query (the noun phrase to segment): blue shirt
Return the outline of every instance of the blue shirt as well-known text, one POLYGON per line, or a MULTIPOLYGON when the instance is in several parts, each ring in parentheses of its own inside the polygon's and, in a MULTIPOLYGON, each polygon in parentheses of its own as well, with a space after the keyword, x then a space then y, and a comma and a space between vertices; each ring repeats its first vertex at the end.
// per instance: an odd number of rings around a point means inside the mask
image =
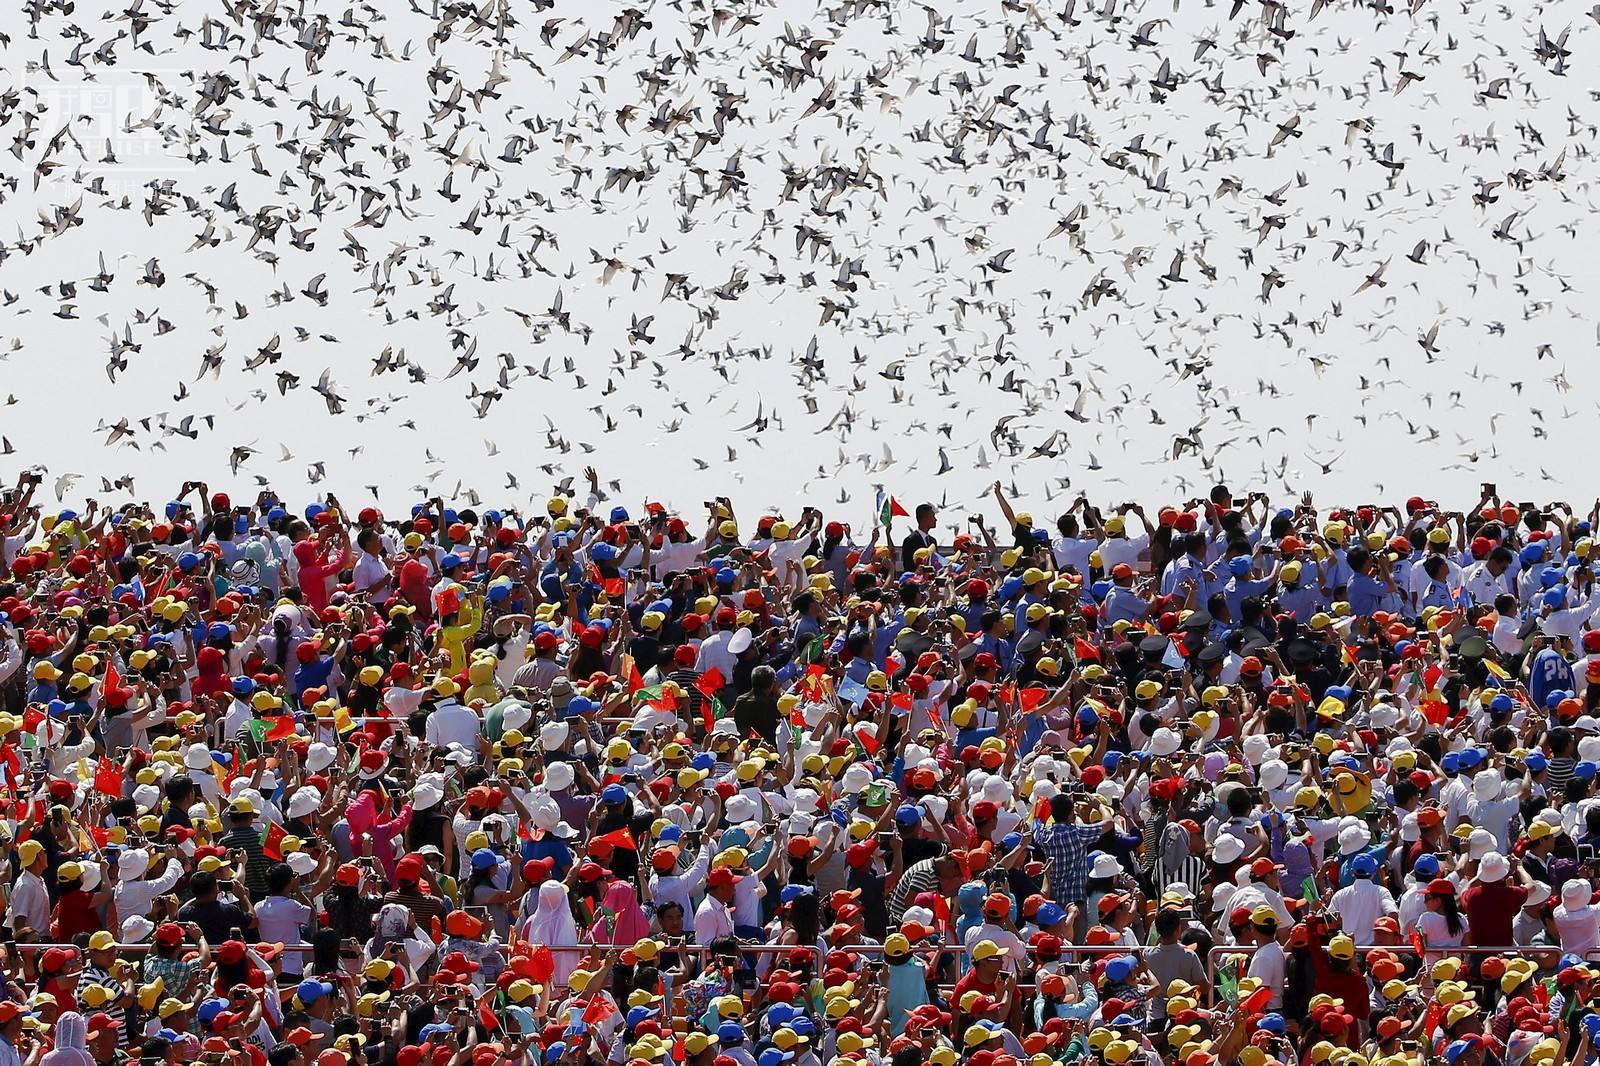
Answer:
POLYGON ((1387 589, 1384 583, 1364 573, 1350 577, 1347 588, 1349 605, 1353 616, 1370 616, 1380 609, 1382 600, 1386 593, 1387 589))
POLYGON ((1530 667, 1529 692, 1536 707, 1544 707, 1547 694, 1557 690, 1571 690, 1575 687, 1571 666, 1559 652, 1551 648, 1544 648, 1536 654, 1530 667))
POLYGON ((1241 604, 1243 599, 1253 596, 1259 596, 1270 588, 1274 582, 1270 579, 1252 580, 1231 576, 1224 587, 1224 597, 1226 601, 1230 618, 1236 622, 1241 619, 1241 604))
POLYGON ((1115 587, 1106 595, 1102 617, 1102 624, 1108 627, 1121 619, 1133 622, 1141 621, 1149 610, 1150 602, 1142 598, 1131 588, 1115 587))

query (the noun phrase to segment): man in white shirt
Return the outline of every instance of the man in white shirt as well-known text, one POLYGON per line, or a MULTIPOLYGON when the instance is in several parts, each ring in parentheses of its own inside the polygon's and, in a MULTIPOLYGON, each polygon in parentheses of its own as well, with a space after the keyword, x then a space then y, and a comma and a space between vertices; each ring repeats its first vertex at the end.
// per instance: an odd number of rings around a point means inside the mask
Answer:
POLYGON ((1126 514, 1115 515, 1107 519, 1104 525, 1106 538, 1099 546, 1102 568, 1106 572, 1119 563, 1126 563, 1137 571, 1141 555, 1147 556, 1152 530, 1141 508, 1137 505, 1130 509, 1145 525, 1145 533, 1137 538, 1126 536, 1126 514))
POLYGON ((453 695, 438 703, 426 721, 425 739, 430 745, 447 746, 453 743, 461 745, 466 751, 477 752, 482 723, 475 712, 457 702, 453 695))
POLYGON ((1475 604, 1491 605, 1502 592, 1515 595, 1516 591, 1514 576, 1510 573, 1515 557, 1511 551, 1503 546, 1497 546, 1488 553, 1487 557, 1466 567, 1463 573, 1463 588, 1475 604))
POLYGON ((1340 916, 1341 926, 1359 946, 1368 946, 1374 943, 1373 926, 1381 916, 1398 914, 1398 907, 1390 892, 1374 880, 1379 866, 1373 856, 1363 853, 1352 859, 1351 869, 1354 879, 1352 884, 1336 891, 1330 899, 1330 908, 1340 916))
POLYGON ((1276 937, 1278 924, 1274 913, 1270 907, 1263 905, 1253 911, 1247 935, 1257 949, 1251 956, 1247 976, 1257 978, 1263 986, 1271 990, 1271 997, 1262 1009, 1267 1013, 1282 1010, 1286 971, 1286 956, 1276 937))
POLYGON ((707 840, 690 867, 681 874, 677 873, 676 854, 670 851, 658 850, 656 854, 671 857, 674 863, 664 872, 657 867, 652 856, 652 865, 657 870, 650 878, 650 897, 657 909, 669 902, 677 902, 686 914, 693 913, 691 905, 692 898, 706 878, 712 855, 714 841, 707 840))
POLYGON ((135 849, 123 852, 119 858, 117 868, 119 881, 113 891, 118 917, 124 919, 132 916, 149 917, 151 906, 156 898, 172 891, 182 877, 183 869, 177 858, 176 845, 168 848, 166 865, 159 877, 149 878, 145 877, 151 866, 151 855, 143 849, 135 849))
POLYGON ((717 669, 725 680, 731 681, 737 657, 728 649, 737 629, 737 613, 732 607, 724 606, 716 610, 715 619, 717 632, 703 640, 699 647, 695 668, 697 672, 704 673, 713 668, 717 669))
POLYGON ((42 876, 49 863, 43 848, 37 840, 29 839, 18 845, 18 857, 23 870, 11 893, 6 920, 17 940, 49 940, 51 904, 42 876))
POLYGON ((694 916, 695 942, 700 945, 708 945, 718 938, 734 935, 735 923, 731 906, 737 884, 741 879, 726 867, 719 867, 711 872, 707 880, 707 894, 694 916))

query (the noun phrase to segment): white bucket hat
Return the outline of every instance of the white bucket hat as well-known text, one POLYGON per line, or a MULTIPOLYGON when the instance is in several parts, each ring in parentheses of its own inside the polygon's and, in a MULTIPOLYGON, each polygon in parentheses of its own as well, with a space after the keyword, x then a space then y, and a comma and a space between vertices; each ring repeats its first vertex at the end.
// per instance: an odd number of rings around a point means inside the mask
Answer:
POLYGON ((725 807, 725 814, 729 822, 736 824, 755 819, 759 812, 756 802, 749 796, 742 794, 737 794, 727 800, 725 807))
POLYGON ((317 860, 306 852, 301 851, 293 853, 286 857, 285 862, 297 876, 307 876, 316 870, 318 866, 317 860))
POLYGON ((427 773, 418 777, 412 796, 412 803, 414 810, 427 810, 441 802, 444 792, 444 783, 442 775, 435 773, 427 773))
POLYGON ((1213 858, 1218 864, 1226 865, 1238 860, 1244 853, 1244 843, 1231 833, 1226 833, 1219 836, 1213 846, 1213 858))
POLYGON ((1272 746, 1270 740, 1265 734, 1252 734, 1245 738, 1242 747, 1243 753, 1248 763, 1253 766, 1262 766, 1272 746))
POLYGON ((213 762, 210 749, 204 744, 197 743, 191 745, 185 750, 184 759, 184 765, 191 770, 202 770, 212 768, 213 762))
POLYGON ((150 784, 136 786, 132 798, 136 805, 142 813, 151 811, 160 803, 162 792, 156 785, 150 784))
POLYGON ((317 773, 331 765, 335 761, 336 755, 335 749, 326 743, 318 742, 309 746, 306 758, 306 768, 308 772, 317 773))
POLYGON ((517 700, 512 700, 507 702, 503 710, 502 719, 504 729, 512 729, 521 730, 532 720, 532 710, 527 704, 517 700))
POLYGON ((123 943, 141 943, 154 932, 155 925, 146 917, 139 915, 131 915, 121 923, 120 938, 123 943))
POLYGON ((561 792, 571 787, 575 779, 573 770, 570 764, 564 761, 558 761, 547 765, 544 772, 544 785, 551 792, 561 792))
POLYGON ((1165 727, 1161 727, 1156 730, 1149 741, 1148 748, 1152 755, 1159 757, 1169 756, 1177 752, 1181 746, 1181 738, 1177 732, 1165 727))
POLYGON ((117 865, 117 875, 120 880, 129 881, 143 878, 149 868, 150 860, 150 854, 143 849, 132 849, 121 853, 117 865))
POLYGON ((566 721, 555 721, 546 723, 540 727, 538 735, 540 745, 543 750, 550 751, 559 749, 566 741, 570 732, 570 727, 566 721))
POLYGON ((1123 873, 1122 869, 1115 856, 1109 853, 1101 852, 1096 855, 1090 869, 1088 876, 1092 878, 1113 878, 1123 873))
POLYGON ((1371 840, 1370 831, 1361 825, 1348 825, 1340 829, 1337 837, 1339 849, 1342 855, 1351 855, 1367 847, 1371 840))
POLYGON ((1260 767, 1258 781, 1259 787, 1264 790, 1271 791, 1282 787, 1287 780, 1288 774, 1288 766, 1281 760, 1273 759, 1262 763, 1260 767))
POLYGON ((319 790, 313 786, 303 786, 295 791, 289 798, 286 814, 289 818, 302 818, 314 812, 320 808, 322 801, 322 797, 319 790))
POLYGON ((1481 882, 1489 883, 1500 882, 1506 877, 1509 871, 1509 864, 1505 856, 1496 851, 1489 851, 1480 861, 1476 879, 1481 882))
POLYGON ((1563 884, 1561 890, 1561 905, 1569 911, 1575 911, 1587 905, 1592 895, 1593 889, 1589 881, 1573 878, 1563 884))

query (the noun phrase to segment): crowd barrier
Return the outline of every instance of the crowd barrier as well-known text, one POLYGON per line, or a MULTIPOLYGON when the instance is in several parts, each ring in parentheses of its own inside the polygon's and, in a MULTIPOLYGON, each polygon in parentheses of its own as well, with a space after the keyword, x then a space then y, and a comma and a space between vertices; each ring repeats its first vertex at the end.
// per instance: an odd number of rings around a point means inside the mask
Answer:
MULTIPOLYGON (((1533 948, 1515 945, 1434 948, 1429 951, 1466 959, 1510 954, 1525 956, 1541 963, 1541 970, 1553 968, 1561 953, 1559 948, 1533 948)), ((1257 945, 1215 945, 1207 952, 1204 961, 1207 986, 1207 1007, 1215 1006, 1219 960, 1228 955, 1252 955, 1257 949, 1257 945)), ((1148 947, 1069 945, 1062 946, 1062 958, 1084 961, 1100 957, 1142 954, 1148 947)), ((740 946, 740 954, 758 956, 787 955, 801 945, 753 944, 740 946)), ((1356 951, 1363 956, 1379 950, 1415 957, 1418 953, 1411 944, 1358 946, 1356 951)), ((665 951, 697 957, 704 955, 709 946, 662 941, 665 951)), ((55 947, 67 948, 75 945, 50 942, 11 943, 13 950, 28 953, 41 953, 55 947)), ((600 954, 608 949, 591 945, 550 946, 554 953, 600 954)), ((881 944, 852 945, 844 950, 871 958, 881 957, 885 952, 881 944)), ((122 953, 147 954, 154 948, 150 943, 118 943, 111 949, 122 953)), ((941 955, 967 955, 970 949, 961 944, 940 944, 930 949, 941 955)), ((1426 967, 1418 975, 1422 988, 1432 987, 1431 977, 1426 967)), ((1017 985, 1019 993, 1031 996, 1036 986, 1030 982, 1017 985)), ((1600 948, 1585 953, 1585 961, 1600 963, 1600 948)), ((954 987, 948 984, 940 986, 940 992, 947 997, 954 987)), ((501 951, 508 953, 513 945, 502 944, 501 951)))

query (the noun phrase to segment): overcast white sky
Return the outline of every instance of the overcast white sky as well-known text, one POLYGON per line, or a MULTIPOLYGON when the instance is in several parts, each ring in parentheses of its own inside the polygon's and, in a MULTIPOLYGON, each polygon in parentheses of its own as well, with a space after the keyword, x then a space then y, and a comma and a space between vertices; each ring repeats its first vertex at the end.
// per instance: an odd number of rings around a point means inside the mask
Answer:
POLYGON ((331 486, 353 504, 373 485, 396 512, 424 485, 452 499, 474 486, 488 502, 526 505, 592 463, 628 503, 655 497, 688 509, 722 491, 745 507, 815 503, 864 524, 878 484, 904 499, 972 500, 1002 477, 1037 514, 1069 491, 1156 503, 1201 492, 1216 478, 1281 497, 1308 486, 1328 501, 1435 493, 1465 506, 1488 479, 1518 498, 1578 495, 1596 412, 1592 154, 1599 107, 1588 90, 1600 29, 1574 5, 1429 4, 1383 17, 1348 3, 1291 15, 1281 50, 1250 5, 1230 24, 1226 5, 1125 4, 1116 27, 1079 9, 1080 26, 979 1, 936 5, 951 27, 939 54, 920 49, 925 9, 897 4, 834 27, 803 2, 743 6, 756 24, 693 36, 699 14, 648 4, 649 27, 597 60, 593 48, 556 62, 582 34, 607 31, 622 5, 560 1, 496 40, 459 24, 430 56, 431 18, 389 3, 381 20, 345 3, 296 3, 336 37, 313 75, 288 25, 263 41, 247 23, 220 49, 220 4, 179 0, 169 16, 146 0, 148 53, 117 40, 111 68, 87 58, 130 26, 118 5, 84 3, 31 29, 13 7, 0 15, 7 69, 28 71, 2 128, 16 185, 0 204, 6 313, 0 329, 1 431, 16 451, 0 460, 8 481, 23 463, 86 475, 67 499, 130 472, 139 498, 163 499, 191 475, 244 496, 258 474, 294 500, 331 486), (330 129, 304 102, 350 109, 347 157, 306 155, 330 129), (784 90, 761 70, 802 61, 800 39, 825 36, 814 79, 784 90), (875 175, 830 197, 821 180, 785 200, 785 169, 875 175), (1533 36, 1544 19, 1551 35, 1572 23, 1565 77, 1534 60, 1533 36), (690 158, 700 132, 711 132, 720 89, 746 96, 720 138, 690 158), (512 358, 511 385, 480 420, 468 392, 496 388, 500 352, 512 358), (224 113, 197 107, 209 75, 241 80, 224 113), (113 385, 105 372, 110 337, 127 329, 138 347, 113 385), (686 48, 699 54, 668 72, 652 104, 639 74, 686 48), (403 352, 430 380, 370 372, 384 348, 403 352), (1165 57, 1185 83, 1159 104, 1146 84, 1165 57), (660 103, 697 109, 669 135, 646 124, 660 103), (82 197, 81 224, 49 237, 40 222, 82 197), (283 221, 275 240, 246 251, 256 211, 283 221), (1520 168, 1530 180, 1474 205, 1476 179, 1501 182, 1520 168), (332 417, 312 387, 326 367, 347 407, 332 417), (458 112, 442 109, 456 82, 426 83, 436 59, 466 87, 458 112), (165 215, 142 217, 151 180, 171 183, 165 215), (826 378, 803 383, 799 362, 813 336, 826 378), (1020 452, 996 455, 990 432, 1006 416, 1020 452), (645 182, 602 189, 612 168, 653 171, 645 182), (497 54, 510 81, 474 106, 497 54), (835 287, 840 258, 861 260, 853 294, 835 287), (1080 245, 1050 231, 1081 203, 1080 245), (733 163, 748 184, 717 200, 720 170, 733 163), (455 343, 477 345, 478 367, 454 375, 455 343), (1298 114, 1300 135, 1269 151, 1275 126, 1298 114), (109 448, 102 428, 127 417, 136 435, 109 448), (363 197, 391 208, 382 225, 360 223, 363 197), (220 373, 196 380, 205 351, 223 343, 220 373), (282 361, 244 368, 276 334, 282 361), (388 289, 372 292, 373 266, 393 256, 388 289), (559 289, 575 333, 546 317, 559 289), (1005 64, 1008 33, 1025 33, 1020 65, 1005 64), (732 300, 710 295, 738 272, 748 285, 732 300), (138 280, 153 256, 167 279, 159 289, 138 280), (1147 47, 1129 43, 1141 21, 1159 18, 1147 47), (804 115, 829 80, 840 101, 804 115), (1262 303, 1262 274, 1276 268, 1284 284, 1262 303), (1405 169, 1391 173, 1374 158, 1389 144, 1405 169), (854 304, 822 326, 823 298, 854 304), (649 317, 653 344, 630 332, 631 316, 649 317), (1116 284, 1097 304, 1083 298, 1097 278, 1116 284), (514 134, 526 138, 519 162, 500 160, 514 134), (193 414, 196 439, 162 432, 193 414), (1183 284, 1160 280, 1181 248, 1183 284), (299 388, 279 396, 276 372, 298 374, 299 388), (802 225, 830 243, 796 250, 802 225), (1354 292, 1386 260, 1385 286, 1354 292), (324 273, 325 307, 301 291, 324 273), (217 245, 189 249, 210 219, 217 245), (99 254, 115 281, 94 292, 99 254), (1080 76, 1086 61, 1105 79, 1093 91, 1080 76), (696 291, 663 298, 672 274, 696 291), (625 264, 608 284, 596 256, 625 264), (1400 68, 1425 79, 1393 92, 1400 68), (1538 179, 1564 153, 1561 182, 1538 179), (1504 100, 1477 96, 1504 76, 1504 100), (1437 322, 1436 354, 1417 342, 1437 322), (1094 144, 1068 137, 1074 115, 1094 144), (230 476, 229 453, 255 449, 230 476), (1083 388, 1082 422, 1066 418, 1083 388), (980 63, 961 58, 974 33, 980 63), (1283 220, 1257 243, 1263 217, 1283 220))

